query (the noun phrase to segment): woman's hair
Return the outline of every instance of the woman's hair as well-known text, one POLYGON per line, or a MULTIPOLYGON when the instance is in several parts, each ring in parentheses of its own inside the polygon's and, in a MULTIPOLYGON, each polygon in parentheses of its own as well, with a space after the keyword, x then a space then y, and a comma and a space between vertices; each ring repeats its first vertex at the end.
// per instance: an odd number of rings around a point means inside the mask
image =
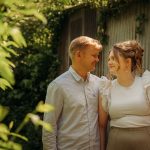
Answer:
POLYGON ((144 50, 143 49, 139 43, 137 41, 133 40, 128 40, 130 41, 126 41, 114 44, 112 51, 113 51, 114 55, 114 56, 118 62, 119 64, 119 59, 118 57, 119 55, 126 59, 129 58, 131 59, 131 71, 135 73, 136 74, 141 74, 142 72, 142 58, 144 50))
POLYGON ((72 58, 76 51, 85 49, 89 46, 93 46, 94 48, 102 50, 100 49, 102 49, 102 45, 101 44, 98 40, 85 36, 80 36, 71 41, 69 48, 69 55, 71 59, 72 59, 72 58))

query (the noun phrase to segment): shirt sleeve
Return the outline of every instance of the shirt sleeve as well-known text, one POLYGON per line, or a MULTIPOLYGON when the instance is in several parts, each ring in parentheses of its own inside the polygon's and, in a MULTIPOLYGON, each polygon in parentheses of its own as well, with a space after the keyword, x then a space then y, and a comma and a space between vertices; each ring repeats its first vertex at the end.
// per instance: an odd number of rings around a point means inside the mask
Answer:
POLYGON ((109 97, 110 93, 111 81, 106 78, 107 77, 102 76, 101 79, 99 89, 100 96, 102 97, 102 106, 105 112, 109 112, 108 111, 109 107, 108 109, 109 105, 109 97))
POLYGON ((150 71, 147 70, 143 73, 142 78, 145 89, 146 88, 149 86, 150 86, 150 71))
POLYGON ((146 96, 147 99, 150 105, 150 71, 146 70, 143 74, 142 76, 142 80, 144 85, 146 96))
POLYGON ((57 150, 57 122, 61 112, 63 108, 63 92, 60 86, 59 86, 53 81, 48 87, 46 97, 45 103, 46 103, 50 104, 54 106, 54 110, 53 112, 45 113, 44 116, 43 120, 48 123, 52 125, 53 129, 53 131, 51 132, 49 132, 43 129, 42 137, 43 145, 43 150, 57 150))

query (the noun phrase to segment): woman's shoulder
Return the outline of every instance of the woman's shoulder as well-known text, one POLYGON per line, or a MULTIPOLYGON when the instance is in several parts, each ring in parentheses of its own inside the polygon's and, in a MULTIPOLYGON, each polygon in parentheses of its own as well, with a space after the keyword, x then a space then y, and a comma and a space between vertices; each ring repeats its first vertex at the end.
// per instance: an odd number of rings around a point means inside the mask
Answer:
POLYGON ((148 88, 146 87, 150 86, 150 71, 146 70, 143 74, 141 78, 142 80, 142 82, 145 88, 148 88))
POLYGON ((100 89, 103 88, 109 87, 111 84, 111 79, 110 81, 107 77, 103 76, 100 78, 100 80, 99 84, 100 82, 99 87, 100 89))

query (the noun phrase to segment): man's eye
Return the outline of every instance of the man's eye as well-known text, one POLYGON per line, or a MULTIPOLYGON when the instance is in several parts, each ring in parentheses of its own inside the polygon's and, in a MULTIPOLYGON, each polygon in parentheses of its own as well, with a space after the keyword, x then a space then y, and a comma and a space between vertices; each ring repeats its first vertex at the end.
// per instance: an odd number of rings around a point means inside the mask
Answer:
POLYGON ((100 56, 98 55, 93 55, 93 57, 97 58, 98 57, 100 56))

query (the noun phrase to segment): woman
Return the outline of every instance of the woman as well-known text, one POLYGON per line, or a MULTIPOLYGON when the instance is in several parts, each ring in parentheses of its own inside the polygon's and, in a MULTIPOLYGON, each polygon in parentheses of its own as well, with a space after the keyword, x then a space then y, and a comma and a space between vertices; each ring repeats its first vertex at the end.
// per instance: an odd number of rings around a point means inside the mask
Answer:
POLYGON ((108 80, 104 78, 103 84, 100 85, 100 94, 101 96, 99 102, 100 139, 101 145, 101 150, 150 150, 150 71, 145 71, 142 75, 142 62, 143 50, 140 45, 137 41, 127 41, 115 44, 109 54, 108 62, 108 66, 110 74, 117 77, 112 81, 108 80), (110 130, 108 136, 107 149, 105 145, 106 141, 106 132, 108 120, 110 117, 110 130))

